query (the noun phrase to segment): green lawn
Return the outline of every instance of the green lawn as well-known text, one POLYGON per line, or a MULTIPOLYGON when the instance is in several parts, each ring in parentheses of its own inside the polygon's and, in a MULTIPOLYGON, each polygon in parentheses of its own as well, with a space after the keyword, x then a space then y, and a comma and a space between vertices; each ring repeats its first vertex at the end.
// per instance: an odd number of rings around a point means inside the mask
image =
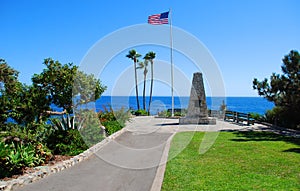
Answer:
POLYGON ((181 153, 167 163, 166 171, 162 189, 163 191, 186 190, 223 190, 300 190, 300 139, 285 137, 271 133, 261 132, 221 132, 213 146, 204 154, 199 154, 199 147, 204 134, 200 132, 195 133, 187 132, 179 133, 174 137, 169 154, 170 157, 176 154, 183 144, 192 137, 191 141, 181 153))

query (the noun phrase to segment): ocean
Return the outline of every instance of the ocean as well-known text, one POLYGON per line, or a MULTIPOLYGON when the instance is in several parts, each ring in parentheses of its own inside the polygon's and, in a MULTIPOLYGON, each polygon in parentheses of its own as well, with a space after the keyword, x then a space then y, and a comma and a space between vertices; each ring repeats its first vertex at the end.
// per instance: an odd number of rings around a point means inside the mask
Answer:
MULTIPOLYGON (((228 97, 224 98, 218 97, 208 97, 206 98, 208 108, 214 110, 219 110, 223 100, 227 106, 227 109, 239 112, 248 113, 255 113, 264 114, 268 110, 272 109, 274 106, 274 104, 261 97, 228 97)), ((128 109, 132 109, 137 110, 136 96, 103 96, 95 102, 95 107, 97 112, 102 110, 103 111, 105 107, 109 108, 111 106, 114 110, 118 110, 122 108, 128 109)), ((152 96, 152 104, 150 108, 150 114, 154 115, 163 110, 171 109, 172 101, 171 97, 157 96, 152 96)), ((187 108, 189 101, 189 97, 174 97, 174 108, 187 108)), ((143 98, 139 97, 140 107, 142 110, 143 106, 143 98)), ((146 108, 148 108, 149 97, 146 97, 146 108)))

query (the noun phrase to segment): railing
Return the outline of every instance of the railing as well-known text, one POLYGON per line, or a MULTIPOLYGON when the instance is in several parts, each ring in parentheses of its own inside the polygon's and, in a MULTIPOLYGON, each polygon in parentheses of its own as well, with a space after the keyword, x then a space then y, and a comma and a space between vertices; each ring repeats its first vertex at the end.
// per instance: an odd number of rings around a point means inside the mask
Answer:
POLYGON ((246 122, 248 126, 252 124, 253 125, 255 121, 256 120, 252 118, 248 112, 248 114, 246 113, 237 112, 228 110, 225 111, 224 120, 226 121, 230 121, 238 123, 241 123, 246 122))

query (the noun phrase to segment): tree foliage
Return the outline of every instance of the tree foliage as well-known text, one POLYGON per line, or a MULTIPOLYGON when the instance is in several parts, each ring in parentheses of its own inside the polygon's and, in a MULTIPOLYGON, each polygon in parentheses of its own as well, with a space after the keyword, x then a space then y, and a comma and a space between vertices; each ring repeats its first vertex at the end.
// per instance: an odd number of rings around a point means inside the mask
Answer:
MULTIPOLYGON (((85 74, 84 72, 78 70, 78 67, 73 65, 72 63, 62 64, 58 61, 49 58, 44 60, 46 67, 41 74, 35 74, 32 79, 33 83, 33 86, 45 95, 47 95, 48 103, 52 103, 59 107, 64 109, 62 113, 72 113, 73 111, 74 105, 83 104, 93 101, 100 98, 101 94, 105 91, 106 87, 102 85, 99 79, 97 79, 92 75, 85 74)), ((47 113, 52 114, 57 114, 57 112, 52 112, 48 111, 47 113)))
POLYGON ((57 106, 62 108, 68 112, 71 112, 72 108, 72 87, 76 73, 78 67, 73 65, 72 63, 64 64, 64 65, 59 62, 49 58, 44 60, 44 63, 46 67, 41 74, 35 74, 32 78, 33 86, 40 90, 44 94, 48 95, 47 98, 51 102, 57 106))
POLYGON ((40 87, 23 85, 18 89, 17 94, 18 96, 14 98, 14 105, 16 105, 16 107, 15 112, 12 113, 11 118, 12 118, 19 124, 25 124, 46 121, 50 114, 46 114, 45 111, 50 110, 51 101, 47 98, 48 95, 43 90, 42 92, 40 87))
POLYGON ((283 74, 277 74, 273 73, 270 78, 270 83, 266 77, 263 81, 259 81, 255 78, 253 81, 253 88, 257 90, 259 95, 264 97, 270 101, 275 103, 276 109, 274 120, 276 123, 276 121, 281 125, 292 127, 299 127, 300 121, 299 115, 300 117, 300 56, 298 52, 292 50, 288 55, 284 56, 283 60, 283 64, 281 68, 283 74))
POLYGON ((102 85, 100 80, 91 75, 86 74, 78 69, 79 68, 71 63, 63 64, 50 58, 46 58, 43 64, 47 67, 39 74, 34 74, 32 78, 32 85, 25 85, 20 83, 17 78, 18 76, 18 72, 10 67, 8 65, 4 60, 0 59, 0 82, 1 86, 0 93, 0 123, 5 123, 9 117, 14 120, 19 124, 25 124, 37 122, 40 123, 46 120, 51 114, 59 114, 72 113, 73 111, 74 105, 83 104, 93 101, 99 98, 106 88, 106 86, 102 85), (51 111, 51 106, 54 105, 63 109, 63 112, 55 111, 51 111), (74 96, 80 97, 74 100, 74 96))
POLYGON ((1 89, 1 93, 6 92, 10 93, 11 92, 12 92, 15 86, 18 81, 18 74, 20 73, 9 66, 8 65, 4 59, 0 59, 0 77, 1 89))
POLYGON ((18 76, 19 72, 15 70, 8 65, 5 60, 1 59, 0 60, 0 124, 2 124, 6 122, 9 117, 15 114, 14 110, 15 111, 18 105, 18 91, 16 90, 20 89, 21 85, 18 81, 18 76))
POLYGON ((76 74, 73 85, 73 101, 74 107, 77 107, 78 105, 85 104, 92 102, 100 98, 101 94, 105 91, 107 87, 103 85, 102 85, 100 80, 95 78, 93 74, 87 74, 81 71, 77 71, 76 74), (74 99, 74 97, 78 97, 78 99, 74 99))

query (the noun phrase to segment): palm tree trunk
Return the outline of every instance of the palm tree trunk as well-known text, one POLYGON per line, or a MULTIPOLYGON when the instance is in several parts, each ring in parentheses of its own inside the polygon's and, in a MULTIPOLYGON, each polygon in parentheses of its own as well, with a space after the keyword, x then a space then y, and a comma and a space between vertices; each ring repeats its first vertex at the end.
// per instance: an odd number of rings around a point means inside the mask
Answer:
POLYGON ((144 83, 143 96, 143 108, 146 112, 146 102, 145 97, 146 83, 146 74, 144 71, 144 83))
POLYGON ((150 106, 152 101, 152 97, 153 83, 153 62, 151 62, 151 79, 150 92, 150 96, 148 110, 148 115, 150 115, 150 106))
POLYGON ((134 62, 135 77, 135 82, 136 96, 137 105, 137 109, 140 110, 140 106, 138 94, 138 90, 137 79, 137 75, 136 62, 134 62))

